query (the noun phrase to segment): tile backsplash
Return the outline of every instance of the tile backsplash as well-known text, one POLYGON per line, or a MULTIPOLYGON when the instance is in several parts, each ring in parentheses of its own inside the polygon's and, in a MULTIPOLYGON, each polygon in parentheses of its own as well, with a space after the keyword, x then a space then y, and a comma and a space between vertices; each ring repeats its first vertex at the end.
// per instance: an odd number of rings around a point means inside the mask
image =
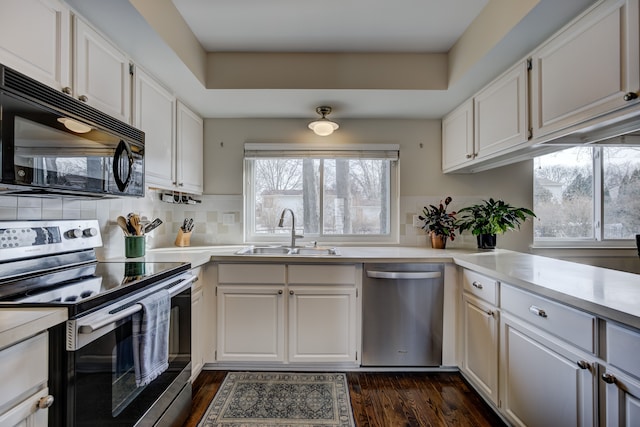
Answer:
MULTIPOLYGON (((160 193, 148 190, 145 198, 127 198, 84 200, 56 197, 46 198, 34 197, 0 196, 0 220, 33 219, 99 219, 104 245, 97 251, 101 258, 122 257, 124 241, 122 233, 115 221, 117 216, 135 212, 149 219, 160 218, 164 223, 147 235, 147 248, 169 247, 173 246, 179 228, 185 218, 194 218, 194 228, 191 240, 191 246, 205 246, 223 244, 243 244, 243 197, 239 195, 206 195, 193 197, 202 202, 197 204, 177 204, 167 203, 160 200, 160 193)), ((440 198, 424 196, 412 196, 400 198, 399 244, 405 246, 430 246, 425 231, 413 225, 413 216, 421 214, 423 206, 440 203, 440 198)), ((448 248, 475 247, 475 237, 466 234, 446 243, 448 248)), ((481 201, 479 197, 464 197, 456 196, 450 206, 451 210, 456 210, 463 206, 481 201)))

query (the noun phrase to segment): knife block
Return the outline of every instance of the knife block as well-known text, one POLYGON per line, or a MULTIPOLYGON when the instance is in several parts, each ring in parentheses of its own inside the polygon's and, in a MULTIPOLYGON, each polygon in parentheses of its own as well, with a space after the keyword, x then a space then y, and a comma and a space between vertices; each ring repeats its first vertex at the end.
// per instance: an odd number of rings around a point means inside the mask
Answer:
POLYGON ((175 241, 175 245, 181 247, 185 247, 190 246, 190 240, 192 232, 191 231, 187 232, 184 232, 181 227, 178 232, 178 234, 175 241))

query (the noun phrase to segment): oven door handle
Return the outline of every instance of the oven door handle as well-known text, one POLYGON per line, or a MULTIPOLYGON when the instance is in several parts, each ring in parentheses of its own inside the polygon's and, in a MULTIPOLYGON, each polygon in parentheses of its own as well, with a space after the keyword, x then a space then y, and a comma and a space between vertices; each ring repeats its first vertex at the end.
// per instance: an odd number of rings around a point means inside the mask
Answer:
MULTIPOLYGON (((123 319, 142 310, 142 305, 137 303, 129 307, 104 318, 92 322, 88 324, 82 324, 78 325, 78 333, 83 334, 89 334, 99 329, 123 319)), ((187 279, 181 281, 176 285, 167 290, 172 298, 187 289, 191 284, 193 282, 197 281, 197 276, 192 276, 187 279)))

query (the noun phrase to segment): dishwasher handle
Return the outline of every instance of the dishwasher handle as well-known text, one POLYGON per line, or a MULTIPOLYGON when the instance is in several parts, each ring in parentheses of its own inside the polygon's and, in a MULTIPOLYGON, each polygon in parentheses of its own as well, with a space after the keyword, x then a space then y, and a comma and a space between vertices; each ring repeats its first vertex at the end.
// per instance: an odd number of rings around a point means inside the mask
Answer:
POLYGON ((442 274, 438 271, 418 271, 414 272, 404 271, 387 271, 367 270, 367 277, 371 278, 382 279, 430 279, 440 278, 442 274))

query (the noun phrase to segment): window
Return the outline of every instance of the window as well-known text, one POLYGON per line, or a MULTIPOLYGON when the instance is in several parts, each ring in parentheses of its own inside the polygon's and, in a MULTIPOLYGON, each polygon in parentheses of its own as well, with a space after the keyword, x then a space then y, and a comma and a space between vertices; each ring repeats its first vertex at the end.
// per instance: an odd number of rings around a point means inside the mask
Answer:
POLYGON ((579 241, 585 242, 604 241, 611 243, 635 238, 635 234, 640 233, 640 146, 578 146, 536 158, 534 162, 534 211, 538 217, 534 227, 535 243, 579 241))
POLYGON ((392 242, 397 241, 397 202, 398 150, 396 145, 350 146, 332 150, 304 147, 298 144, 245 144, 245 239, 250 242, 288 241, 291 230, 291 218, 287 212, 283 228, 277 226, 285 208, 294 211, 296 234, 304 235, 306 239, 339 242, 359 242, 363 241, 392 242))

